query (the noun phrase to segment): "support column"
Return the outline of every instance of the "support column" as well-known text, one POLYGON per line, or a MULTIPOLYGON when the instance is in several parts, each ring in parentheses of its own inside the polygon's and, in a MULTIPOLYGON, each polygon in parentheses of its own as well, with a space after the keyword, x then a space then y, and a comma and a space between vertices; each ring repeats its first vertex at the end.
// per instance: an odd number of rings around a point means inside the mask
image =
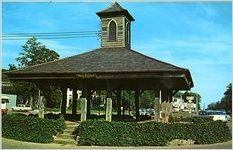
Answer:
POLYGON ((158 123, 160 120, 160 108, 161 106, 160 105, 162 101, 162 91, 161 90, 157 91, 156 89, 155 94, 155 105, 154 103, 155 114, 154 118, 158 123))
POLYGON ((39 89, 38 101, 39 99, 38 104, 39 102, 38 108, 39 110, 38 117, 43 119, 44 117, 44 102, 43 101, 44 97, 42 95, 41 97, 41 92, 39 89))
POLYGON ((139 111, 139 97, 140 95, 139 90, 135 90, 135 104, 136 118, 137 122, 139 119, 140 114, 139 111))
POLYGON ((161 111, 162 95, 162 90, 160 90, 159 93, 159 98, 158 109, 158 113, 157 111, 158 115, 158 121, 157 119, 158 123, 160 121, 161 111))
POLYGON ((87 96, 86 94, 87 104, 87 118, 89 118, 91 114, 91 102, 90 104, 91 98, 91 90, 87 90, 87 96))
POLYGON ((73 96, 72 109, 72 115, 75 115, 77 112, 77 100, 78 96, 77 92, 77 88, 73 88, 73 96))
POLYGON ((67 96, 67 88, 62 87, 61 91, 62 89, 62 95, 61 108, 61 114, 65 115, 66 114, 66 110, 67 96))
POLYGON ((125 98, 122 102, 123 107, 122 112, 124 116, 125 114, 125 110, 126 102, 125 98))
POLYGON ((79 99, 81 100, 81 122, 84 121, 86 121, 87 117, 87 100, 88 99, 84 98, 79 99))
POLYGON ((71 88, 67 88, 67 99, 66 97, 67 101, 66 107, 69 108, 70 106, 70 101, 72 100, 73 94, 73 90, 71 88), (71 98, 70 100, 70 96, 71 94, 71 98))
POLYGON ((30 96, 30 107, 34 107, 33 104, 33 98, 34 97, 30 96))
POLYGON ((83 90, 82 93, 82 98, 80 98, 81 104, 81 121, 86 121, 87 117, 87 99, 86 99, 88 91, 87 90, 83 90))
POLYGON ((107 121, 111 122, 112 120, 112 95, 111 90, 108 90, 107 92, 106 107, 106 121, 107 121))
POLYGON ((121 114, 121 90, 118 90, 116 94, 117 98, 117 115, 120 116, 121 114))

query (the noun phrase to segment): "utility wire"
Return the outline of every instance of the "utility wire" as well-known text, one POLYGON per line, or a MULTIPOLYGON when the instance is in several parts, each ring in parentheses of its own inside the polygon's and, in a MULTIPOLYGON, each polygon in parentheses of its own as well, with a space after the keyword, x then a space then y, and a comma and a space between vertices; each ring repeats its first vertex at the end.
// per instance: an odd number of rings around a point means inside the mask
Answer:
POLYGON ((17 34, 18 35, 31 34, 35 35, 40 34, 71 34, 76 33, 74 34, 79 33, 92 33, 101 32, 99 31, 78 31, 74 32, 51 32, 37 33, 33 32, 35 33, 3 33, 3 35, 16 35, 17 34))
POLYGON ((76 38, 93 37, 98 37, 98 39, 101 35, 100 31, 81 31, 79 32, 56 32, 38 33, 3 33, 2 36, 3 40, 23 40, 27 39, 31 37, 35 37, 39 39, 54 39, 71 38, 76 38))
POLYGON ((3 35, 3 37, 12 36, 18 36, 33 35, 45 36, 48 35, 66 35, 81 34, 95 34, 100 32, 98 31, 84 31, 82 32, 57 32, 43 33, 3 33, 2 37, 3 35))
MULTIPOLYGON (((71 36, 67 37, 69 36, 65 37, 64 36, 62 37, 36 37, 34 38, 41 39, 61 39, 74 38, 78 38, 93 37, 98 37, 96 36, 71 36)), ((31 37, 27 37, 29 38, 5 38, 2 40, 26 40, 31 37)))

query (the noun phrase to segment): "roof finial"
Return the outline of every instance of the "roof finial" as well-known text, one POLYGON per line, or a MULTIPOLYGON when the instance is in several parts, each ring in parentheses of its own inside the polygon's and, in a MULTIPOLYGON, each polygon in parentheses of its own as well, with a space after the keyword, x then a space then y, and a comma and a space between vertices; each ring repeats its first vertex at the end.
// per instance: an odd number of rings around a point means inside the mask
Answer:
POLYGON ((119 14, 117 15, 121 14, 122 16, 122 14, 126 16, 130 21, 134 21, 134 18, 130 15, 128 11, 121 6, 120 5, 120 4, 115 1, 113 2, 108 6, 109 7, 101 11, 96 13, 97 15, 101 17, 104 16, 111 14, 119 14))

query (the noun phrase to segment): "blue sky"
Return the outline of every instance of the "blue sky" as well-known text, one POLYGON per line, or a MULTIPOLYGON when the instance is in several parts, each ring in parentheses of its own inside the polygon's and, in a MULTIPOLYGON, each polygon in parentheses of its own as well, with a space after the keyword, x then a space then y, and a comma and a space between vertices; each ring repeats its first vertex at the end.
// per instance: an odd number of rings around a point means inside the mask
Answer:
MULTIPOLYGON (((231 2, 211 2, 167 3, 145 2, 122 2, 121 5, 128 10, 135 19, 132 25, 132 49, 149 56, 164 61, 189 69, 191 73, 194 83, 194 87, 191 91, 198 92, 202 97, 202 106, 220 100, 227 86, 232 80, 232 6, 231 2)), ((3 3, 3 33, 42 32, 58 32, 81 31, 96 31, 100 29, 100 20, 95 13, 108 7, 110 3, 83 3, 3 3)), ((94 37, 90 38, 64 39, 44 39, 38 40, 49 48, 55 50, 62 58, 85 52, 100 47, 100 39, 94 37)), ((12 63, 17 64, 15 58, 19 56, 20 51, 26 40, 10 41, 12 40, 3 40, 2 61, 3 68, 8 68, 8 64, 12 63)))

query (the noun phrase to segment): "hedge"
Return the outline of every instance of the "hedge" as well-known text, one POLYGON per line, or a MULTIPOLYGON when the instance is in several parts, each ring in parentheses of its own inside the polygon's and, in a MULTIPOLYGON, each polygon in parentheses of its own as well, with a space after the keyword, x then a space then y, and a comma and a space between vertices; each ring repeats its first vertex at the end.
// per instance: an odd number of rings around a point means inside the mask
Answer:
POLYGON ((97 120, 90 120, 81 123, 76 129, 73 134, 77 136, 76 140, 78 145, 83 145, 112 146, 163 146, 167 145, 171 141, 177 139, 181 139, 186 140, 190 139, 196 142, 194 144, 208 144, 222 142, 227 141, 231 139, 231 134, 229 129, 224 122, 219 121, 213 122, 207 122, 188 124, 173 123, 169 124, 165 124, 154 122, 139 123, 131 122, 109 122, 97 120))
POLYGON ((174 117, 170 116, 169 118, 169 122, 192 122, 197 123, 208 122, 213 121, 213 116, 197 117, 199 116, 189 117, 184 118, 182 117, 174 117))
POLYGON ((2 135, 3 137, 17 140, 30 142, 43 143, 48 143, 53 141, 53 135, 55 135, 59 132, 61 132, 64 128, 65 122, 64 124, 64 119, 61 115, 57 120, 51 119, 42 119, 37 117, 31 116, 27 116, 20 114, 8 114, 10 115, 5 115, 2 119, 2 135))

